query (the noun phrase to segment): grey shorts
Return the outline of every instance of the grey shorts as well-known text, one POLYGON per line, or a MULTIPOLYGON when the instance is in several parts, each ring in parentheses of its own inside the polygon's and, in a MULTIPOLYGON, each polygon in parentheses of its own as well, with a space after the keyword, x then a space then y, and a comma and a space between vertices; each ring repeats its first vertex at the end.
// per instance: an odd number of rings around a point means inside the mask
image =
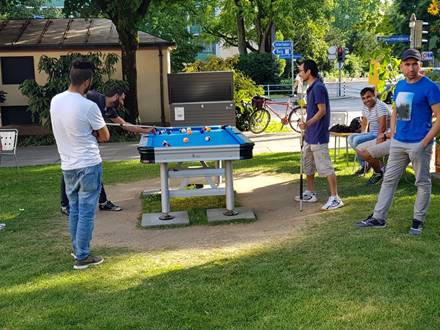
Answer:
POLYGON ((389 154, 390 151, 391 139, 389 139, 381 143, 377 144, 376 145, 376 140, 373 140, 365 142, 357 146, 357 150, 365 149, 373 158, 378 158, 383 157, 389 154))
POLYGON ((335 174, 330 157, 328 148, 328 144, 309 144, 304 142, 303 150, 304 168, 304 173, 307 175, 312 175, 316 172, 318 172, 319 176, 326 177, 335 174))

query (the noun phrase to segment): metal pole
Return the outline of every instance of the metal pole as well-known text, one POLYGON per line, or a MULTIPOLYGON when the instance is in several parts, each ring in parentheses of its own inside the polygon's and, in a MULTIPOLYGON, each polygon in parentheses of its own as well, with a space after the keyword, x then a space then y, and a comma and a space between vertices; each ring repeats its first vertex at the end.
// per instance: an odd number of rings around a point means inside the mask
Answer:
POLYGON ((295 63, 293 56, 293 40, 291 40, 291 82, 292 90, 291 94, 293 97, 294 93, 294 61, 295 63))
POLYGON ((410 19, 409 25, 410 29, 410 48, 415 48, 415 33, 416 17, 415 13, 412 13, 410 19))
POLYGON ((170 209, 169 184, 168 186, 168 164, 166 163, 160 163, 160 170, 161 192, 161 197, 162 215, 158 218, 161 220, 170 220, 174 218, 173 216, 169 215, 170 209))
POLYGON ((225 178, 226 200, 226 210, 223 214, 227 216, 233 216, 238 214, 238 212, 234 211, 234 190, 233 185, 232 164, 232 160, 226 160, 224 161, 225 173, 225 178))
POLYGON ((342 62, 338 62, 339 73, 338 86, 338 95, 340 98, 341 94, 341 88, 342 72, 342 62))

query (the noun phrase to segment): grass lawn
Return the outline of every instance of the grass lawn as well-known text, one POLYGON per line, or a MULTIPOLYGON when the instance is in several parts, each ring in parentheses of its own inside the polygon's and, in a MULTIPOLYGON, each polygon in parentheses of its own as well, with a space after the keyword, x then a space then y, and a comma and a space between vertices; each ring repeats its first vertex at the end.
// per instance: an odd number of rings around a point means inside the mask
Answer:
POLYGON ((278 120, 272 119, 267 127, 264 131, 266 133, 271 133, 288 132, 292 132, 292 130, 290 126, 288 125, 282 125, 280 121, 278 120))
MULTIPOLYGON (((357 230, 352 223, 369 214, 374 204, 378 187, 365 187, 366 179, 354 179, 345 168, 345 158, 340 157, 337 164, 339 189, 346 205, 343 209, 322 215, 322 220, 286 241, 235 249, 206 249, 146 251, 142 253, 121 249, 103 249, 95 252, 106 256, 106 262, 101 266, 83 271, 73 271, 65 219, 58 214, 58 201, 60 170, 58 166, 42 166, 0 170, 0 221, 8 225, 0 234, 0 329, 61 329, 70 328, 93 329, 392 329, 440 329, 440 287, 439 283, 440 265, 440 188, 435 184, 426 229, 421 237, 408 237, 407 232, 411 218, 415 187, 404 180, 399 186, 389 216, 389 227, 382 230, 357 230)), ((279 153, 258 155, 251 160, 235 163, 235 172, 257 173, 286 173, 298 180, 298 154, 279 153)), ((158 166, 140 164, 136 161, 104 164, 105 183, 127 182, 158 176, 158 166)), ((318 178, 318 187, 324 190, 323 180, 318 178)), ((407 178, 410 183, 413 175, 407 172, 407 178)))

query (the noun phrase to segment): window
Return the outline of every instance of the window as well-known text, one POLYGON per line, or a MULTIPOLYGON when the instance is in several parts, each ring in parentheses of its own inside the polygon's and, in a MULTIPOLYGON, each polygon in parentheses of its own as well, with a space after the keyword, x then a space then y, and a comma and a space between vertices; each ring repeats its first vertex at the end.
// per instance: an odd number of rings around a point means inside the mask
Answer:
POLYGON ((34 65, 34 61, 33 56, 27 56, 25 57, 1 57, 2 81, 4 85, 10 84, 8 85, 15 84, 13 85, 21 84, 24 80, 29 79, 35 79, 34 65))
POLYGON ((3 126, 10 125, 20 125, 33 124, 31 113, 27 111, 28 107, 26 106, 2 106, 1 109, 1 121, 3 126))

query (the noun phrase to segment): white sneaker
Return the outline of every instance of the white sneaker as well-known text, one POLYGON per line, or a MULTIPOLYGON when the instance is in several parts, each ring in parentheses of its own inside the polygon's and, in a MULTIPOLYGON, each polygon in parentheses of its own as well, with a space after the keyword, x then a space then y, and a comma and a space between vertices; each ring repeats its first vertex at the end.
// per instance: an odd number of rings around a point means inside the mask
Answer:
MULTIPOLYGON (((305 202, 312 203, 317 202, 317 198, 315 193, 307 191, 303 193, 303 202, 305 202)), ((299 202, 300 200, 300 196, 295 196, 295 200, 299 202)))
POLYGON ((344 205, 341 199, 337 196, 335 197, 329 197, 328 201, 321 207, 321 210, 333 210, 343 206, 344 205))

